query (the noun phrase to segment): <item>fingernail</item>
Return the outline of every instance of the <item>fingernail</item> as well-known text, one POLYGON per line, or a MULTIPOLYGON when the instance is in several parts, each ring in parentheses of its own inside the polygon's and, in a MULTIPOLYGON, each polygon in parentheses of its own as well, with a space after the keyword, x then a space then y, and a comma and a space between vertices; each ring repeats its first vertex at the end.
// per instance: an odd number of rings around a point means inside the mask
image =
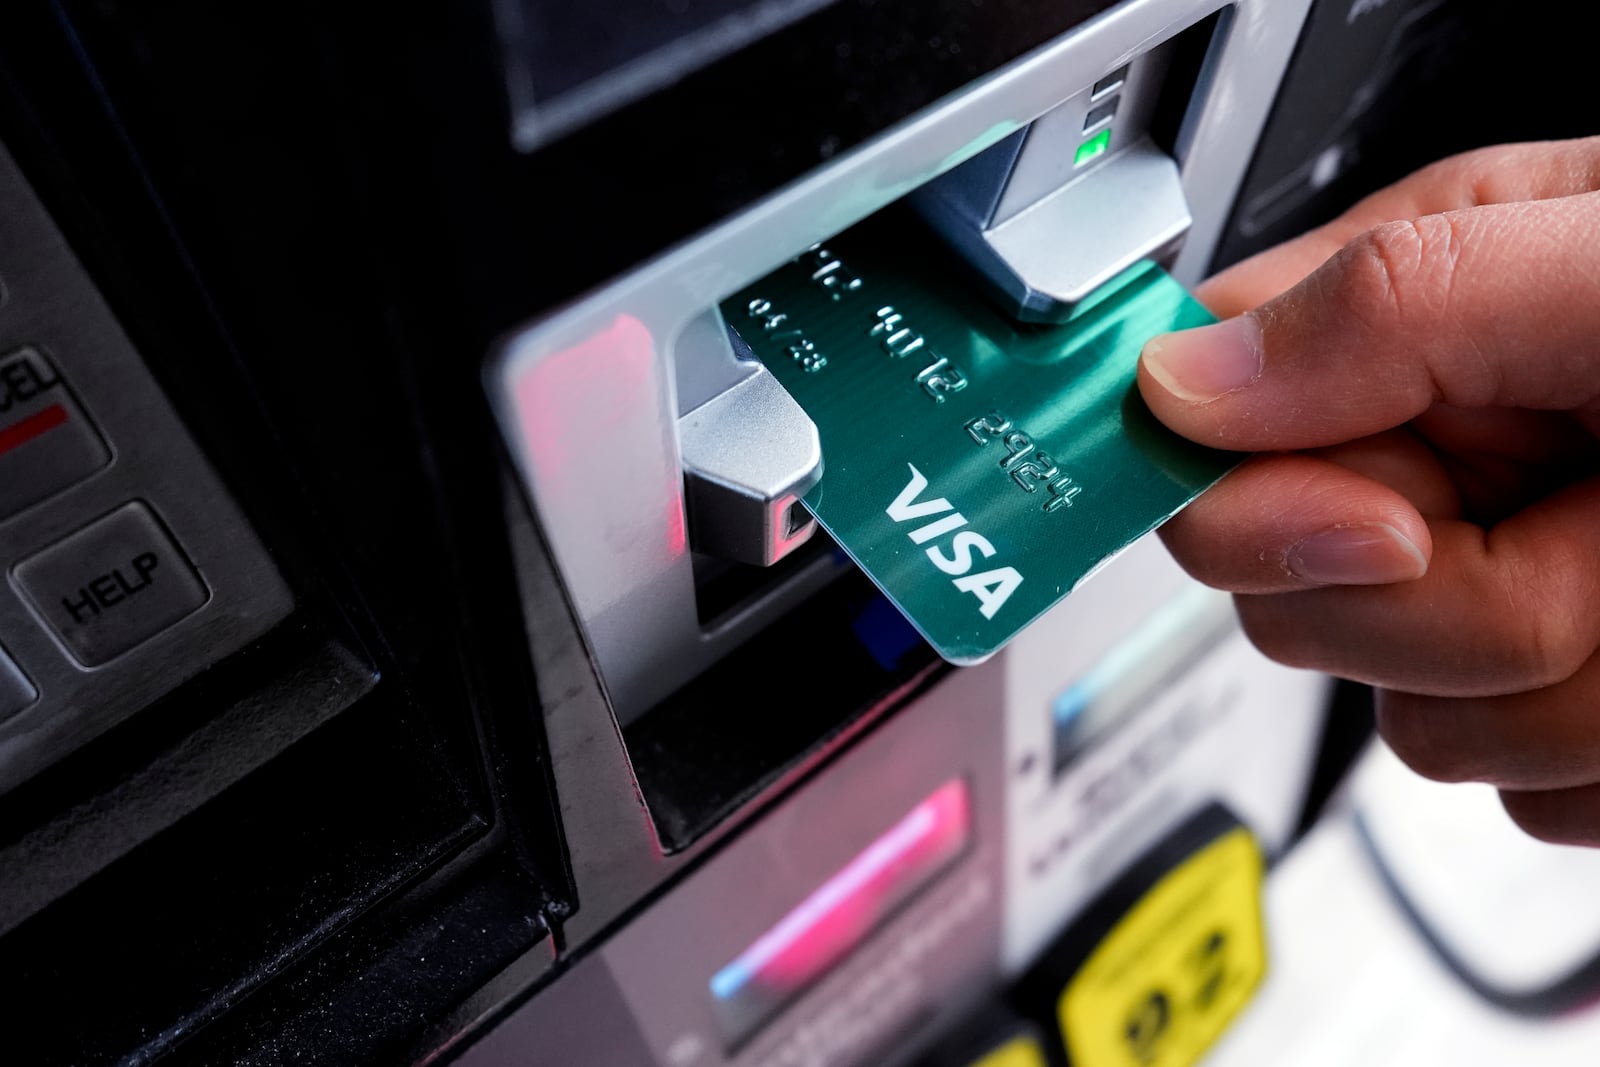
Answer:
POLYGON ((1215 324, 1158 336, 1146 344, 1142 356, 1145 366, 1162 386, 1181 399, 1193 402, 1209 401, 1250 384, 1260 376, 1263 368, 1263 352, 1260 327, 1254 316, 1246 314, 1215 324))
POLYGON ((1288 570, 1297 577, 1323 585, 1363 585, 1392 583, 1420 578, 1427 571, 1427 560, 1420 548, 1397 529, 1385 523, 1361 523, 1338 526, 1318 533, 1299 542, 1289 550, 1285 562, 1288 570))

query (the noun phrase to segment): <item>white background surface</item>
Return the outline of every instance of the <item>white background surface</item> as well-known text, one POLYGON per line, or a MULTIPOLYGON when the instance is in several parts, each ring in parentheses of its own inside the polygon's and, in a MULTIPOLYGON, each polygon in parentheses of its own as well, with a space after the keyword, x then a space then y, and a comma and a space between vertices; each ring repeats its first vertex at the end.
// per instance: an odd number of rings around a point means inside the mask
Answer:
MULTIPOLYGON (((1204 1061, 1203 1067, 1429 1067, 1443 1064, 1452 1067, 1592 1067, 1600 1064, 1600 1006, 1552 1019, 1524 1019, 1501 1011, 1482 1001, 1436 959, 1379 879, 1356 830, 1353 813, 1346 807, 1329 816, 1280 864, 1269 881, 1266 904, 1272 968, 1257 998, 1204 1061)), ((1593 911, 1600 911, 1600 888, 1587 898, 1593 911)))

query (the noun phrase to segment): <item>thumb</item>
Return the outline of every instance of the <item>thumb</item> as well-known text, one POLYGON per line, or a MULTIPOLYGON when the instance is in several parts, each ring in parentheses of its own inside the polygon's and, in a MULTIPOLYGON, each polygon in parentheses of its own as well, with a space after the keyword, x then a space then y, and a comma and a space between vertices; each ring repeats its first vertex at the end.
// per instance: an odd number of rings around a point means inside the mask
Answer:
POLYGON ((1380 226, 1357 237, 1298 285, 1251 312, 1215 325, 1159 336, 1146 345, 1139 364, 1139 386, 1146 401, 1163 423, 1194 440, 1218 447, 1249 451, 1320 447, 1366 436, 1403 424, 1439 402, 1466 408, 1496 406, 1552 410, 1581 408, 1600 395, 1600 194, 1590 193, 1552 200, 1476 207, 1380 226))

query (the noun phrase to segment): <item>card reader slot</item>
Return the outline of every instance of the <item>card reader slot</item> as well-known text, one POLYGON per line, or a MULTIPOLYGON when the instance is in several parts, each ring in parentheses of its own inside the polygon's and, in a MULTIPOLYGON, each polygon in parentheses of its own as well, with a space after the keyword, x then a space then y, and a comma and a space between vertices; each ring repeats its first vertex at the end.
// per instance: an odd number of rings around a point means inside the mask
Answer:
POLYGON ((883 713, 922 690, 950 670, 862 573, 852 568, 680 690, 623 727, 623 737, 661 848, 673 853, 689 846, 752 798, 817 759, 883 713))
POLYGON ((1097 293, 1142 258, 1169 266, 1178 254, 1192 221, 1181 169, 1186 122, 1199 112, 1208 89, 1206 62, 1225 36, 1226 19, 1218 12, 1137 55, 1111 73, 1072 93, 1029 125, 1020 141, 1014 137, 995 145, 923 187, 912 198, 931 225, 978 269, 1011 312, 1023 322, 1068 322, 1097 293))
MULTIPOLYGON (((1178 248, 1189 219, 1172 151, 1182 114, 1192 107, 1201 85, 1201 62, 1217 36, 1220 20, 1211 17, 1119 65, 1001 143, 907 196, 894 211, 920 230, 913 207, 947 237, 951 235, 926 208, 930 196, 957 203, 956 216, 1005 220, 980 239, 978 226, 961 224, 969 243, 954 239, 957 266, 977 267, 971 284, 1006 291, 994 278, 1036 251, 1052 271, 1077 271, 1054 288, 1071 296, 1022 302, 1012 310, 1021 321, 1054 319, 1063 311, 1086 311, 1123 276, 1080 270, 1142 252, 1160 261, 1178 248), (1119 203, 1131 188, 1150 190, 1130 206, 1119 203), (1074 157, 1090 144, 1098 147, 1080 161, 1074 157), (1059 138, 1064 157, 1048 144, 1059 138)), ((796 407, 780 420, 769 415, 772 376, 737 335, 758 320, 712 305, 689 321, 671 346, 696 621, 700 636, 674 655, 673 685, 720 669, 727 657, 746 657, 752 641, 853 566, 823 534, 800 499, 826 465, 812 422, 796 407), (761 458, 760 480, 747 476, 754 458, 761 458)), ((830 257, 830 240, 791 251, 825 281, 849 286, 848 269, 830 257)), ((650 712, 647 704, 620 713, 625 726, 650 712)))
MULTIPOLYGON (((848 571, 852 565, 827 534, 819 531, 805 544, 772 566, 764 567, 735 562, 700 553, 694 555, 695 598, 699 621, 706 630, 716 630, 771 596, 777 595, 794 583, 818 587, 848 571)), ((797 501, 793 506, 801 511, 805 523, 815 522, 797 501)))

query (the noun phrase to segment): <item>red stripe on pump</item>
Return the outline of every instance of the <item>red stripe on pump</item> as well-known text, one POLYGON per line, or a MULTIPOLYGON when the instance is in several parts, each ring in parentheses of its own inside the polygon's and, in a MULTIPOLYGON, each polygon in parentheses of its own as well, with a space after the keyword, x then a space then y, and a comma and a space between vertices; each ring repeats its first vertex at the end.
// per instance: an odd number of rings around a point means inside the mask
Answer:
POLYGON ((69 417, 68 413, 64 406, 58 403, 41 410, 11 425, 0 430, 0 456, 22 445, 67 422, 69 417))

